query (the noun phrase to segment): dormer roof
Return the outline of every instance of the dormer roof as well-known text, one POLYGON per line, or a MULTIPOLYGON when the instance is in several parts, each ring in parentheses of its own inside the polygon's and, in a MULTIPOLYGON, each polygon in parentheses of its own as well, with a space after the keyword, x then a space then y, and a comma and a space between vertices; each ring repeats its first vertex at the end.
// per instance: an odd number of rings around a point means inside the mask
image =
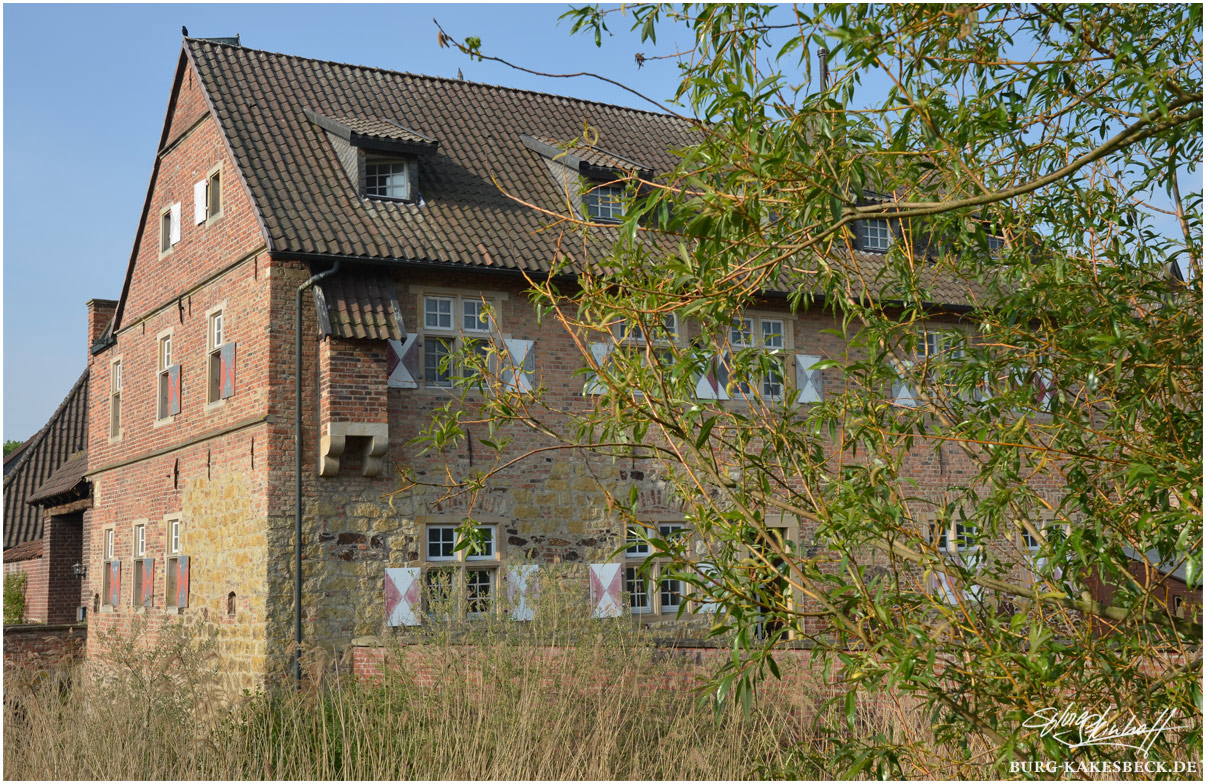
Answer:
POLYGON ((393 120, 367 117, 327 117, 307 108, 304 113, 313 122, 354 146, 372 150, 413 154, 433 151, 438 148, 438 141, 408 128, 393 120))

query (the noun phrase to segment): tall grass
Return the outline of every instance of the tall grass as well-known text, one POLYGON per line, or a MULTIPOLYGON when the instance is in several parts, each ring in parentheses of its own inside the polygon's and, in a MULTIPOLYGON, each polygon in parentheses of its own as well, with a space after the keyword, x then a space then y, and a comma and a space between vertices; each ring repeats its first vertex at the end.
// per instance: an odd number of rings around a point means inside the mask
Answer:
MULTIPOLYGON (((209 646, 178 627, 149 646, 136 624, 131 636, 103 638, 112 663, 103 673, 64 670, 38 679, 6 671, 4 773, 7 779, 677 779, 833 778, 837 736, 823 729, 847 725, 825 702, 826 689, 795 684, 743 713, 736 705, 717 712, 683 683, 683 665, 626 622, 581 620, 577 597, 560 600, 549 590, 535 622, 428 623, 409 644, 390 643, 380 679, 360 683, 348 675, 346 662, 325 661, 321 651, 310 651, 306 686, 301 692, 285 686, 235 698, 217 693, 216 661, 209 646)), ((953 749, 936 769, 932 749, 909 764, 909 748, 902 748, 906 777, 977 778, 987 774, 984 757, 953 749)), ((860 707, 857 732, 928 733, 917 710, 860 707)))

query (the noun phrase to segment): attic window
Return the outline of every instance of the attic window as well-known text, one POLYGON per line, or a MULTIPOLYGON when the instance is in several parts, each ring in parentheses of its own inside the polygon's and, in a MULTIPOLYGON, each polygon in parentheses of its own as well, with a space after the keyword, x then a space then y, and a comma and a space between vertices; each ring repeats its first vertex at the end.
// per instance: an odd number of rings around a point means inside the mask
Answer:
POLYGON ((859 222, 858 238, 861 249, 872 251, 886 251, 890 246, 892 234, 888 221, 884 219, 867 219, 859 222))
POLYGON ((583 201, 587 214, 590 219, 602 222, 618 222, 623 219, 624 209, 624 187, 616 184, 596 184, 583 195, 583 201))
POLYGON ((365 192, 367 197, 404 200, 410 199, 411 189, 411 174, 413 167, 409 160, 379 160, 368 159, 365 165, 365 192))

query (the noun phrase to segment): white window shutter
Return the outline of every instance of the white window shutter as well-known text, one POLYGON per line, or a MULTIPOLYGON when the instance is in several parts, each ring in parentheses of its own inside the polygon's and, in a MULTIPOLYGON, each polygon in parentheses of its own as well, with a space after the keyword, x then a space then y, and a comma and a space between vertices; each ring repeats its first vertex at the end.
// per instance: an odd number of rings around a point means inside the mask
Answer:
POLYGON ((812 369, 813 365, 821 361, 822 357, 814 355, 796 355, 796 385, 797 391, 796 404, 821 402, 823 398, 822 377, 822 371, 812 369))
POLYGON ((180 241, 181 233, 181 203, 176 202, 171 205, 170 212, 170 243, 173 245, 180 241))
POLYGON ((413 389, 418 387, 415 376, 417 372, 418 362, 418 343, 416 334, 409 334, 404 341, 392 340, 387 340, 387 387, 413 389))
POLYGON ((723 361, 723 356, 718 354, 712 357, 705 370, 696 381, 696 398, 706 400, 728 400, 729 396, 724 381, 717 371, 723 361))
POLYGON ((508 360, 502 374, 502 380, 507 390, 527 393, 532 390, 532 376, 534 372, 534 354, 532 350, 534 340, 506 339, 505 343, 508 360))
MULTIPOLYGON (((905 378, 902 377, 898 374, 892 386, 892 393, 895 404, 906 407, 917 407, 920 403, 917 394, 905 378)), ((900 365, 907 372, 914 366, 914 362, 910 360, 901 360, 900 365)))
MULTIPOLYGON (((596 365, 600 367, 604 366, 613 348, 611 343, 605 342, 601 343, 589 343, 588 348, 596 365)), ((604 394, 607 390, 606 385, 601 382, 596 373, 591 373, 588 377, 582 394, 591 395, 604 394)))
MULTIPOLYGON (((719 610, 719 603, 715 602, 698 602, 696 612, 704 614, 716 614, 719 610)), ((700 573, 709 577, 717 574, 719 570, 712 564, 704 562, 698 565, 700 573)))
POLYGON ((507 586, 506 593, 511 619, 518 621, 532 621, 535 616, 535 600, 538 594, 538 566, 534 564, 509 565, 507 572, 507 586))
POLYGON ((606 618, 621 617, 625 610, 622 600, 622 578, 621 565, 616 563, 605 563, 601 564, 590 564, 589 568, 591 612, 592 618, 606 618))
POLYGON ((200 224, 204 223, 207 217, 208 198, 207 189, 207 180, 202 180, 194 183, 194 218, 195 224, 200 224))
POLYGON ((392 627, 401 626, 414 626, 420 624, 421 594, 421 570, 415 566, 410 568, 386 568, 385 573, 385 601, 387 625, 392 627))

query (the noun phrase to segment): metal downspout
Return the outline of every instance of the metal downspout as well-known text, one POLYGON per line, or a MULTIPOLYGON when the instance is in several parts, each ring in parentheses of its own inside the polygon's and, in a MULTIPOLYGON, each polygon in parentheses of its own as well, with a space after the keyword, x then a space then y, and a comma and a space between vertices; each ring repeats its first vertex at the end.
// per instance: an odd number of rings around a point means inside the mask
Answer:
POLYGON ((295 502, 294 585, 294 602, 295 642, 293 660, 293 672, 296 687, 300 689, 301 681, 300 654, 302 639, 302 478, 302 387, 301 379, 302 367, 302 297, 305 290, 325 278, 338 272, 342 261, 336 260, 332 268, 311 277, 297 288, 296 297, 295 342, 295 502))

